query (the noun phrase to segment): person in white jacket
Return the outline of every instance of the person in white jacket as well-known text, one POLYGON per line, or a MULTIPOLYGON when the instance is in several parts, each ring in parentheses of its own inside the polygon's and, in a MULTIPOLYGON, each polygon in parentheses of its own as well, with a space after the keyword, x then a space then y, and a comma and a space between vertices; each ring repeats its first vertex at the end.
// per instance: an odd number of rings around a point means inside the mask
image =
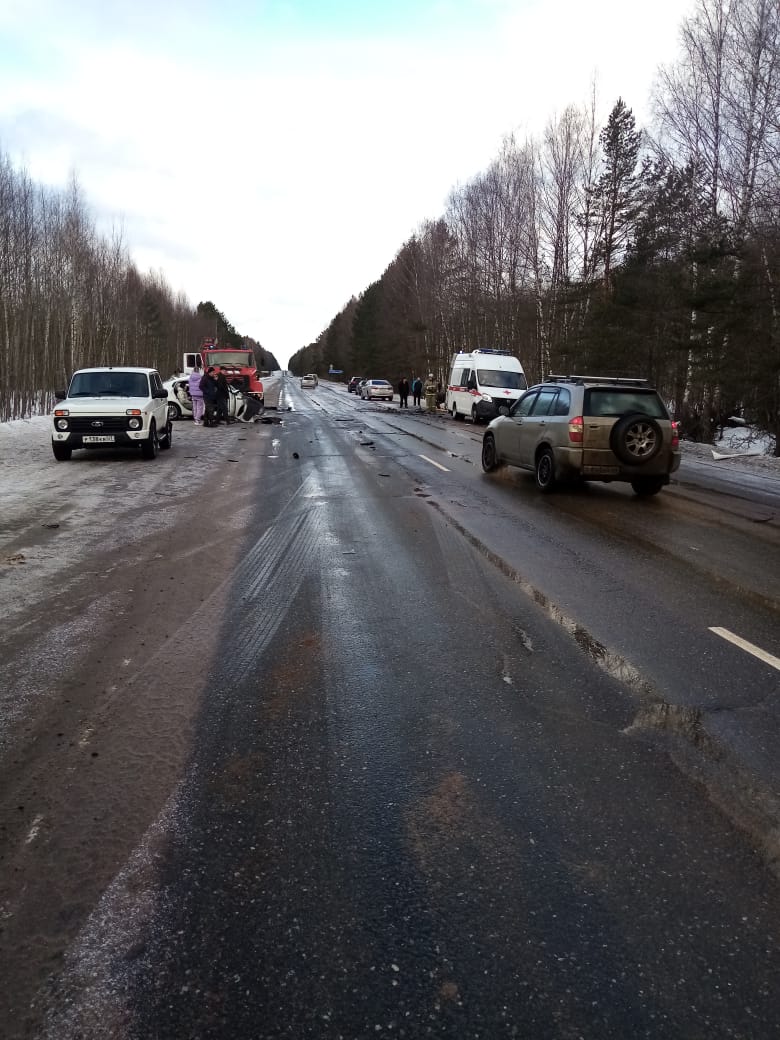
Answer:
POLYGON ((196 425, 203 425, 204 409, 204 399, 200 384, 203 374, 197 362, 196 367, 189 376, 188 387, 192 402, 193 414, 193 420, 196 425))

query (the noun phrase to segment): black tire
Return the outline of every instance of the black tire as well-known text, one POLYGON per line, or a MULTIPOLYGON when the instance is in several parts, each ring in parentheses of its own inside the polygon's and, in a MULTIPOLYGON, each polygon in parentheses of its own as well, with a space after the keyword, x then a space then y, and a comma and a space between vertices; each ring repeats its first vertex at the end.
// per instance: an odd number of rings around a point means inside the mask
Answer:
POLYGON ((160 441, 160 448, 163 450, 169 450, 172 446, 172 423, 170 417, 166 423, 165 436, 160 441))
POLYGON ((631 481, 632 488, 637 495, 641 497, 648 497, 656 494, 660 492, 667 482, 664 477, 640 477, 631 481))
POLYGON ((174 402, 169 401, 167 408, 167 416, 169 421, 174 421, 180 419, 182 415, 182 410, 180 406, 174 402))
POLYGON ((451 415, 456 422, 464 417, 457 411, 456 403, 453 403, 451 415))
POLYGON ((156 458, 159 451, 159 439, 155 423, 153 421, 150 426, 149 435, 147 439, 141 443, 141 452, 144 459, 149 460, 156 458))
POLYGON ((544 493, 551 492, 556 486, 555 465, 553 453, 550 448, 543 448, 537 456, 535 470, 535 475, 537 487, 544 493))
POLYGON ((615 423, 610 435, 610 447, 619 460, 627 465, 635 466, 645 464, 654 458, 660 451, 663 437, 661 428, 657 421, 651 417, 640 413, 635 413, 623 417, 615 423))
POLYGON ((72 453, 72 448, 66 444, 59 442, 52 441, 52 448, 54 456, 57 461, 69 461, 72 453))
POLYGON ((471 413, 471 420, 474 425, 478 424, 478 420, 479 422, 476 406, 472 406, 471 413))
POLYGON ((486 432, 483 438, 482 453, 482 467, 485 472, 492 472, 499 468, 503 464, 500 460, 497 452, 494 437, 492 433, 486 432))

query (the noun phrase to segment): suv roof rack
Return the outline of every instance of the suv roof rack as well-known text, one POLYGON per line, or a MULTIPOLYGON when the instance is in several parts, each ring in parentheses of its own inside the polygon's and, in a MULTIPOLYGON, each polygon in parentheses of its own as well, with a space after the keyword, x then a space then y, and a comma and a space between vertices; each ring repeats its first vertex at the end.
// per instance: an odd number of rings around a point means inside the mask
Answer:
POLYGON ((605 376, 598 376, 575 374, 566 375, 556 374, 550 374, 543 382, 566 382, 580 385, 584 385, 593 383, 597 384, 618 385, 644 387, 649 385, 648 380, 644 378, 605 376))

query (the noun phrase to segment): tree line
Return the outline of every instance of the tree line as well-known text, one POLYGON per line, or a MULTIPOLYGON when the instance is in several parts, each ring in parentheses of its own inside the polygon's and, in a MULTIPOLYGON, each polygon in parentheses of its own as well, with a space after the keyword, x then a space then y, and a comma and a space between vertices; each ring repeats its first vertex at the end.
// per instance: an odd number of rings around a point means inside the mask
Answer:
POLYGON ((595 92, 585 106, 570 106, 550 120, 540 138, 506 137, 490 167, 450 193, 444 215, 425 222, 402 246, 382 276, 344 306, 319 336, 290 359, 293 371, 326 373, 329 367, 387 378, 432 372, 437 381, 446 381, 453 353, 480 346, 510 350, 521 358, 531 381, 553 372, 645 376, 660 388, 687 436, 706 441, 726 416, 738 414, 774 438, 775 454, 780 454, 780 340, 778 318, 780 263, 780 6, 776 0, 699 0, 681 25, 679 57, 659 70, 652 92, 652 126, 641 130, 625 100, 617 99, 604 126, 597 125, 595 92))
POLYGON ((251 346, 260 368, 278 369, 275 357, 250 338, 240 335, 210 300, 193 307, 183 295, 173 293, 160 273, 139 273, 120 235, 99 235, 75 177, 63 191, 36 185, 24 170, 16 169, 7 155, 0 155, 0 422, 42 413, 51 408, 54 390, 65 387, 74 369, 95 365, 139 365, 157 368, 165 378, 180 368, 183 354, 198 347, 205 336, 215 336, 223 343, 251 346))

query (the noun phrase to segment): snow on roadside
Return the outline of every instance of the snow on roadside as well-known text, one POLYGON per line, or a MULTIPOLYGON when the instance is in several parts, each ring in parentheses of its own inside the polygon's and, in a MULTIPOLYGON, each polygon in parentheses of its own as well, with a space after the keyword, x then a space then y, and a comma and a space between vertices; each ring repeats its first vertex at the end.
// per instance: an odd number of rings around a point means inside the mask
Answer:
POLYGON ((686 441, 681 442, 683 456, 717 463, 717 467, 748 472, 755 474, 760 473, 780 477, 780 458, 772 455, 772 441, 768 436, 758 434, 754 429, 743 427, 725 430, 723 436, 711 445, 686 441), (716 455, 733 455, 728 458, 716 458, 716 455))

